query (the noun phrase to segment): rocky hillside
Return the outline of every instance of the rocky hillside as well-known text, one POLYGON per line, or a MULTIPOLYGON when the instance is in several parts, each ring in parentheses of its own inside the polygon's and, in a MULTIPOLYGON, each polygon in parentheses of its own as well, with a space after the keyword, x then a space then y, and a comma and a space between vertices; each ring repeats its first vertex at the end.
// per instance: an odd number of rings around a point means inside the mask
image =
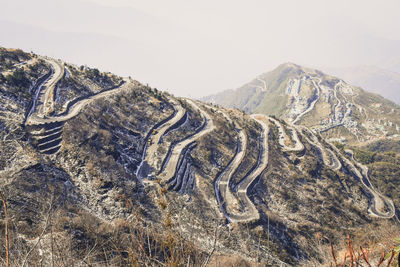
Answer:
POLYGON ((382 68, 374 66, 354 66, 356 67, 340 68, 326 68, 326 71, 335 75, 336 76, 340 77, 350 83, 361 87, 371 92, 381 95, 387 99, 389 99, 399 105, 400 103, 400 96, 398 92, 400 87, 400 73, 382 68))
MULTIPOLYGON (((141 84, 130 78, 123 78, 91 68, 74 66, 61 61, 23 52, 19 50, 0 49, 0 180, 0 190, 5 197, 9 209, 1 211, 0 244, 4 244, 4 232, 8 222, 10 266, 42 264, 48 266, 55 262, 62 266, 88 265, 95 266, 159 265, 192 266, 219 264, 226 266, 273 265, 319 265, 325 263, 330 241, 340 247, 345 234, 357 235, 397 228, 398 203, 392 200, 393 190, 387 190, 385 182, 375 186, 372 181, 381 177, 370 177, 368 167, 357 160, 358 152, 326 142, 319 133, 306 127, 289 124, 273 116, 247 115, 241 111, 176 97, 141 84)), ((0 245, 0 261, 4 263, 6 252, 5 246, 0 245)), ((322 80, 315 86, 323 87, 322 80)))
POLYGON ((389 138, 398 138, 400 133, 400 107, 392 102, 378 95, 367 92, 358 87, 351 86, 341 79, 327 75, 317 70, 305 68, 291 63, 278 66, 275 70, 261 75, 250 82, 235 90, 230 90, 204 98, 203 101, 219 104, 228 107, 241 109, 249 113, 262 113, 268 115, 275 115, 284 119, 293 124, 307 126, 320 133, 325 137, 352 144, 370 142, 384 137, 389 138))

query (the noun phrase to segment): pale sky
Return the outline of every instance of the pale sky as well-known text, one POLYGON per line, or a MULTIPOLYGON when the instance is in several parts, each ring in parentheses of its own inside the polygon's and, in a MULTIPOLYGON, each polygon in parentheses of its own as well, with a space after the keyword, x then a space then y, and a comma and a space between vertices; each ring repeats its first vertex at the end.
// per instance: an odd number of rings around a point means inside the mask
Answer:
POLYGON ((228 0, 78 0, 0 0, 0 46, 18 48, 58 58, 80 65, 84 64, 124 76, 130 76, 139 81, 180 96, 198 97, 241 86, 261 73, 269 71, 278 65, 288 61, 307 66, 326 67, 349 67, 357 65, 374 65, 391 70, 400 65, 400 0, 248 0, 244 1, 228 0))

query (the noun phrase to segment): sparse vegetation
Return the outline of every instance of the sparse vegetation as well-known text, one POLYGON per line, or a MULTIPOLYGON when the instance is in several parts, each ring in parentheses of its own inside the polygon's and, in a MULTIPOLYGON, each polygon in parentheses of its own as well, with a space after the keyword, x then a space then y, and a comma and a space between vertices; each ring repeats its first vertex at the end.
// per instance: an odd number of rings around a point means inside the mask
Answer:
MULTIPOLYGON (((171 145, 197 132, 205 121, 201 114, 184 99, 172 99, 172 95, 133 81, 123 91, 92 101, 62 126, 62 147, 59 152, 48 156, 37 150, 32 141, 33 132, 45 131, 46 126, 32 125, 23 126, 24 114, 32 93, 23 86, 28 93, 25 99, 18 90, 19 85, 29 82, 29 86, 49 70, 39 57, 33 63, 15 68, 16 59, 5 60, 12 63, 3 78, 6 82, 0 85, 0 170, 2 182, 1 190, 7 198, 8 221, 3 210, 0 214, 0 236, 2 241, 7 228, 10 248, 7 253, 5 242, 0 242, 0 263, 4 264, 9 253, 10 266, 77 266, 200 266, 206 264, 237 265, 241 262, 268 266, 280 263, 278 259, 292 265, 299 265, 311 262, 316 266, 330 261, 323 251, 330 251, 330 241, 338 251, 336 260, 343 259, 341 237, 349 233, 355 244, 362 244, 362 250, 354 250, 357 257, 386 237, 379 230, 395 231, 395 222, 369 216, 370 197, 348 166, 336 169, 324 161, 318 147, 299 132, 299 139, 305 146, 297 151, 284 150, 283 146, 295 146, 294 132, 286 131, 289 137, 284 145, 279 144, 280 133, 273 123, 269 123, 267 167, 258 168, 260 151, 267 148, 262 145, 262 129, 256 121, 241 111, 233 109, 225 109, 215 105, 197 104, 212 119, 215 129, 195 142, 192 149, 176 154, 187 161, 176 168, 183 173, 174 176, 176 191, 165 185, 163 181, 151 170, 140 177, 139 166, 146 166, 143 157, 147 144, 153 142, 161 147, 153 155, 162 161, 171 145), (246 133, 247 149, 227 185, 233 195, 226 198, 238 214, 245 213, 250 207, 239 194, 247 195, 261 219, 243 223, 238 220, 229 224, 216 199, 215 179, 227 166, 238 148, 239 127, 246 133), (172 100, 179 102, 188 113, 182 120, 158 140, 151 140, 150 136, 159 130, 158 125, 173 114, 172 100), (245 181, 254 169, 262 171, 244 191, 236 192, 237 183, 245 181), (181 193, 182 182, 177 179, 193 172, 193 189, 181 193), (364 245, 361 237, 369 237, 368 246, 364 245)), ((58 105, 54 114, 61 113, 66 103, 117 86, 122 81, 120 77, 91 68, 67 65, 64 77, 58 81, 55 96, 58 105)), ((372 183, 384 194, 392 198, 398 206, 399 155, 380 148, 373 152, 359 148, 353 149, 358 160, 368 165, 372 183)), ((286 75, 281 75, 279 83, 268 85, 267 90, 278 91, 286 75)), ((281 120, 284 128, 289 128, 291 124, 281 120)), ((346 146, 337 143, 338 148, 343 152, 346 146)), ((329 147, 322 139, 318 138, 322 146, 329 147)))
POLYGON ((400 238, 394 238, 393 242, 398 245, 391 247, 393 248, 386 251, 388 252, 382 252, 381 257, 373 259, 370 255, 370 250, 366 247, 360 244, 359 248, 353 246, 351 238, 348 235, 346 241, 347 245, 346 250, 342 259, 337 257, 335 250, 333 245, 331 243, 331 252, 333 263, 331 260, 330 266, 336 266, 334 267, 345 266, 352 266, 350 267, 359 266, 374 266, 378 267, 382 265, 383 266, 391 266, 398 267, 400 264, 400 238))
POLYGON ((381 153, 386 152, 391 152, 400 153, 400 142, 399 140, 395 140, 385 139, 383 140, 379 140, 368 145, 364 147, 364 151, 365 150, 373 152, 377 152, 381 153))

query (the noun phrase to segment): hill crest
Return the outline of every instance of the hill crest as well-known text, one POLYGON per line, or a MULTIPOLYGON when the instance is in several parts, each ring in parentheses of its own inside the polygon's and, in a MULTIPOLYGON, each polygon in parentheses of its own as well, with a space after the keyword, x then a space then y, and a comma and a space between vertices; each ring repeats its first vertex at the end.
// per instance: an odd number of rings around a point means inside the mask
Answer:
MULTIPOLYGON (((88 260, 94 264, 127 265, 143 262, 149 265, 174 259, 186 265, 202 265, 212 256, 217 263, 220 257, 236 255, 239 259, 234 265, 244 261, 250 264, 297 265, 323 261, 323 252, 328 241, 322 239, 317 247, 314 237, 322 233, 332 242, 340 243, 341 237, 350 232, 379 230, 378 225, 386 225, 385 230, 397 226, 393 223, 398 199, 382 194, 381 190, 390 186, 374 187, 368 167, 358 162, 356 153, 325 141, 320 134, 306 127, 292 124, 272 116, 260 114, 248 115, 239 110, 176 97, 128 78, 123 78, 91 68, 79 67, 57 60, 27 53, 0 49, 2 81, 0 87, 0 190, 6 194, 11 224, 11 265, 40 262, 50 266, 52 260, 71 263, 88 260), (21 251, 29 256, 20 257, 21 251)), ((0 255, 5 255, 1 245, 0 255)))
POLYGON ((241 109, 248 113, 260 113, 278 116, 292 123, 304 125, 322 133, 326 137, 339 140, 343 137, 350 142, 360 144, 378 139, 384 136, 392 138, 398 138, 400 133, 400 109, 398 105, 378 95, 367 92, 359 87, 351 86, 341 79, 325 74, 319 70, 302 67, 293 63, 285 63, 280 65, 275 69, 269 72, 261 74, 251 81, 235 90, 231 90, 203 98, 203 101, 241 109))

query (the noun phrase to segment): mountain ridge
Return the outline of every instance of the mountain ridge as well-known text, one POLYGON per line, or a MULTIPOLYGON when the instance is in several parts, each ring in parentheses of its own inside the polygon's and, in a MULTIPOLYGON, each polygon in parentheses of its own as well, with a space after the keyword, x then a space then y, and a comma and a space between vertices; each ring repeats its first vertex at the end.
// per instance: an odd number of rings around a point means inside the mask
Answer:
POLYGON ((400 100, 398 96, 398 88, 400 88, 400 75, 398 72, 375 66, 368 66, 359 66, 344 68, 326 68, 329 72, 341 77, 351 83, 366 89, 367 90, 380 95, 388 99, 390 99, 397 104, 400 104, 400 100))
POLYGON ((307 68, 291 63, 284 63, 272 71, 260 75, 248 83, 237 89, 223 92, 203 98, 203 101, 215 103, 228 107, 233 107, 241 109, 249 113, 260 113, 279 116, 295 124, 302 124, 322 132, 325 137, 339 139, 342 135, 351 142, 363 143, 378 139, 383 135, 397 138, 399 134, 399 119, 400 109, 398 105, 378 95, 367 92, 358 87, 352 86, 340 79, 326 74, 318 70, 307 68), (386 115, 381 118, 382 112, 386 115))
MULTIPOLYGON (((218 262, 231 255, 248 265, 267 264, 284 266, 325 263, 323 250, 329 247, 330 242, 339 244, 342 236, 362 230, 379 230, 379 226, 386 225, 385 229, 395 229, 398 201, 379 192, 387 187, 375 188, 370 181, 369 173, 350 151, 338 148, 328 142, 316 131, 290 123, 272 116, 257 114, 250 116, 238 110, 177 97, 142 84, 130 78, 123 78, 91 68, 78 66, 28 53, 0 49, 0 98, 0 171, 2 182, 0 189, 6 195, 12 224, 11 239, 13 264, 43 262, 50 265, 51 260, 72 262, 89 260, 95 264, 125 265, 137 262, 148 264, 168 263, 175 259, 181 264, 199 266, 211 260, 218 262), (321 232, 327 237, 316 247, 314 236, 321 232), (54 247, 65 248, 69 254, 63 254, 63 249, 54 251, 54 247), (38 240, 40 250, 31 240, 38 240), (21 258, 16 251, 26 256, 21 258)), ((4 250, 0 247, 0 255, 4 255, 4 250)))

